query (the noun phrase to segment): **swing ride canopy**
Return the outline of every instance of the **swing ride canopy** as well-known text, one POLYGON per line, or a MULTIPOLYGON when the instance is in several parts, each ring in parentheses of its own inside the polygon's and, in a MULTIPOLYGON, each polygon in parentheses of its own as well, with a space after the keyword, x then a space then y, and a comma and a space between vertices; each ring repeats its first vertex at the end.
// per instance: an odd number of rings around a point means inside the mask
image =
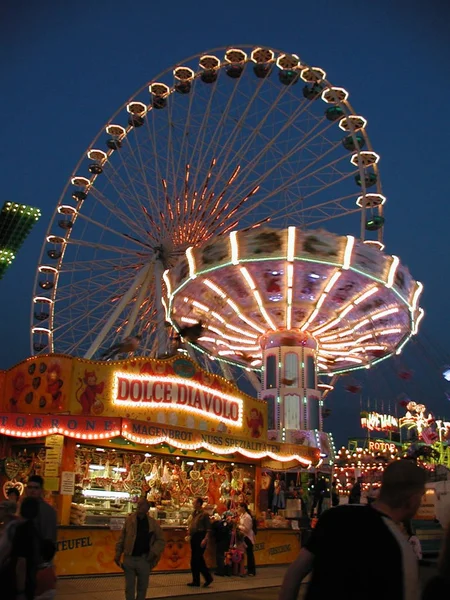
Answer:
POLYGON ((296 331, 317 342, 319 375, 337 374, 373 365, 400 351, 412 335, 416 334, 424 313, 418 304, 423 285, 413 280, 407 268, 401 265, 398 257, 382 253, 379 246, 362 242, 351 236, 338 236, 322 230, 309 231, 291 227, 285 230, 261 229, 229 233, 200 248, 189 248, 177 267, 163 274, 168 292, 167 315, 176 329, 202 322, 204 329, 195 346, 212 357, 224 360, 254 370, 260 370, 262 353, 260 341, 267 333, 276 332, 282 337, 283 333, 296 331))

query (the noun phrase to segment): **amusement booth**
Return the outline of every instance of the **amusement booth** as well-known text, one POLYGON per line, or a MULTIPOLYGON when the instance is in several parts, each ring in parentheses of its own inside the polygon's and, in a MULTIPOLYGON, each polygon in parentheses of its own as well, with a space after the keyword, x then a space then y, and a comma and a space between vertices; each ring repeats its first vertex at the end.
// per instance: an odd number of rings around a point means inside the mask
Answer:
MULTIPOLYGON (((187 522, 195 496, 207 498, 207 511, 222 514, 229 503, 247 502, 259 521, 255 554, 258 565, 289 563, 296 557, 300 546, 299 530, 281 511, 273 520, 259 505, 267 506, 267 491, 273 482, 271 473, 291 468, 304 471, 318 464, 321 452, 317 447, 282 442, 268 438, 267 403, 244 394, 223 377, 209 373, 187 358, 179 355, 165 361, 142 358, 113 362, 90 361, 59 355, 31 357, 8 371, 0 373, 1 406, 0 427, 3 463, 2 485, 3 495, 11 485, 23 492, 28 476, 34 473, 44 476, 47 500, 57 508, 59 527, 56 563, 59 576, 113 573, 118 570, 114 563, 114 547, 125 519, 140 496, 145 495, 152 503, 151 513, 159 520, 167 540, 165 552, 158 566, 159 570, 189 570, 190 550, 185 538, 187 522)), ((215 561, 210 548, 210 565, 215 561)))

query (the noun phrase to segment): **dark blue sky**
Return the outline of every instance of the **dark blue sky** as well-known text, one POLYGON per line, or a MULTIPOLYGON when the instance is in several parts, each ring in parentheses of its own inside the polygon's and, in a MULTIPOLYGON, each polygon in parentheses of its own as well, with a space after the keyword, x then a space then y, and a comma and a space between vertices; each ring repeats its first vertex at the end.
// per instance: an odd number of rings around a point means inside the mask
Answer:
MULTIPOLYGON (((117 0, 67 2, 4 0, 0 9, 1 69, 0 105, 2 117, 1 199, 38 206, 44 214, 0 285, 2 308, 0 323, 0 368, 7 368, 29 355, 29 313, 37 261, 45 231, 61 192, 76 163, 98 131, 125 100, 159 72, 193 54, 219 46, 246 43, 271 46, 297 54, 307 63, 325 68, 330 81, 349 90, 354 108, 368 119, 368 130, 373 147, 381 156, 380 166, 384 192, 387 197, 385 239, 388 253, 398 254, 425 287, 422 302, 427 314, 423 323, 424 341, 409 353, 419 364, 416 370, 430 369, 421 385, 425 393, 439 375, 439 363, 445 361, 450 331, 447 308, 450 285, 447 276, 448 234, 450 207, 448 188, 450 161, 448 152, 450 80, 448 76, 449 41, 445 26, 449 15, 443 3, 401 2, 319 1, 292 3, 284 11, 282 5, 264 0, 233 4, 178 0, 132 4, 117 0), (413 357, 432 344, 434 355, 428 362, 413 357)), ((329 422, 340 440, 357 427, 359 400, 339 392, 331 402, 334 413, 329 422)), ((445 401, 440 382, 432 394, 436 411, 445 411, 445 401)), ((394 382, 383 394, 395 397, 394 382)))

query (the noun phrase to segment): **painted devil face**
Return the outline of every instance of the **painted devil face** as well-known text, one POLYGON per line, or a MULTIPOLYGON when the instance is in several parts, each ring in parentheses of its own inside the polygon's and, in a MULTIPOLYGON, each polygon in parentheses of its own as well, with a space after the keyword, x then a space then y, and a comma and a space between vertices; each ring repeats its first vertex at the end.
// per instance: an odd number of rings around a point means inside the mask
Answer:
POLYGON ((97 382, 97 378, 95 372, 91 372, 85 371, 84 382, 86 385, 91 386, 95 386, 97 382))

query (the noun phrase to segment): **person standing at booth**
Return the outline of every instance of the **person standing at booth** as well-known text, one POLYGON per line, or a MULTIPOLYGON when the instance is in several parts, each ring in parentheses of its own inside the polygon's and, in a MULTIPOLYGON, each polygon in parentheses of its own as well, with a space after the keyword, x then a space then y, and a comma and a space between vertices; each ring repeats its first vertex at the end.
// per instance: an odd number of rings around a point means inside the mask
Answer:
POLYGON ((200 574, 204 577, 205 581, 203 587, 208 587, 214 581, 204 559, 204 554, 209 537, 211 525, 209 516, 203 508, 203 498, 195 498, 193 505, 194 509, 189 529, 191 552, 191 564, 192 582, 186 584, 191 587, 200 587, 200 574))
POLYGON ((254 554, 255 533, 253 527, 253 519, 246 503, 240 503, 238 508, 239 520, 238 527, 244 536, 244 541, 246 545, 247 561, 247 574, 250 576, 256 576, 256 570, 254 554))
POLYGON ((163 532, 157 521, 148 514, 150 506, 146 498, 141 498, 137 504, 137 510, 127 517, 120 537, 116 545, 115 563, 124 570, 125 578, 125 594, 126 600, 145 600, 147 592, 151 570, 157 565, 165 547, 165 541, 163 532), (123 553, 124 557, 123 563, 119 562, 123 553))

